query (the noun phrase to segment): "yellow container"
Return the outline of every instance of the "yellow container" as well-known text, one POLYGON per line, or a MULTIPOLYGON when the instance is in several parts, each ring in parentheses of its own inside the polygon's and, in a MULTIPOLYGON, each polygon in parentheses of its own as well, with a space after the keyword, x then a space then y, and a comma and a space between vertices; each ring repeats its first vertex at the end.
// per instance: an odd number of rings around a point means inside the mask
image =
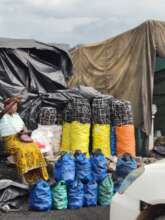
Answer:
POLYGON ((93 153, 96 149, 100 149, 105 156, 105 157, 109 157, 111 153, 110 150, 110 125, 108 124, 94 124, 92 129, 93 145, 93 153))
POLYGON ((61 146, 60 151, 70 152, 71 150, 71 123, 65 122, 64 122, 62 131, 62 135, 61 146))
POLYGON ((90 124, 88 123, 81 123, 77 121, 73 121, 71 124, 71 150, 73 153, 77 150, 79 150, 84 153, 86 153, 87 157, 89 154, 89 144, 90 128, 90 124))

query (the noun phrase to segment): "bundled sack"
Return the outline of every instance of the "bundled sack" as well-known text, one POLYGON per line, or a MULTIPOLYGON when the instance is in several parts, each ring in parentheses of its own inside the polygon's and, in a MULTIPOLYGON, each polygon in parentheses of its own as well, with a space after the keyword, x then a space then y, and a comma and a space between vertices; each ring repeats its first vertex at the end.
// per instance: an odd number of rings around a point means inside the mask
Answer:
POLYGON ((91 166, 90 158, 87 158, 85 154, 81 153, 81 151, 79 151, 75 153, 75 157, 76 173, 76 177, 82 181, 84 183, 85 183, 91 180, 92 179, 92 175, 91 166))
POLYGON ((64 122, 62 130, 62 137, 60 151, 63 152, 71 152, 71 123, 65 122, 64 122))
POLYGON ((74 181, 75 177, 75 163, 74 159, 72 155, 68 153, 65 153, 65 154, 61 156, 59 160, 55 163, 54 174, 54 175, 56 182, 62 181, 63 179, 67 185, 72 183, 74 181))
POLYGON ((111 155, 114 156, 116 155, 116 131, 114 127, 111 127, 110 132, 110 143, 111 155))
POLYGON ((110 105, 111 105, 111 125, 115 126, 119 126, 129 124, 133 124, 133 116, 132 107, 130 102, 125 100, 121 100, 113 99, 110 105))
POLYGON ((84 185, 84 206, 88 207, 89 206, 95 206, 97 205, 98 191, 98 186, 97 182, 93 181, 92 181, 88 182, 88 183, 84 185))
POLYGON ((114 190, 114 186, 111 176, 108 175, 100 184, 99 187, 99 196, 98 201, 99 205, 103 206, 107 206, 111 204, 112 199, 114 192, 113 194, 114 190))
POLYGON ((117 155, 119 156, 125 153, 128 153, 132 155, 133 156, 135 156, 135 136, 134 125, 125 125, 117 127, 116 128, 116 139, 117 155))
POLYGON ((136 169, 137 169, 137 163, 135 159, 134 160, 130 154, 125 154, 119 158, 117 162, 116 169, 116 173, 118 177, 122 177, 123 179, 131 172, 136 169))
POLYGON ((40 180, 33 186, 33 187, 30 193, 29 202, 29 207, 31 210, 40 211, 47 211, 51 210, 52 206, 52 197, 51 190, 49 185, 46 181, 40 180))
POLYGON ((68 188, 68 208, 73 209, 77 209, 83 207, 84 199, 84 187, 80 180, 75 180, 68 188))
POLYGON ((43 107, 40 109, 39 118, 39 124, 44 125, 52 125, 57 124, 57 110, 56 108, 48 107, 43 107))
POLYGON ((98 97, 94 98, 92 104, 92 117, 93 123, 100 124, 110 124, 110 101, 112 98, 112 96, 109 96, 105 95, 107 96, 98 97))
POLYGON ((57 183, 52 189, 53 205, 53 209, 61 210, 63 209, 67 209, 68 204, 67 191, 67 187, 64 181, 61 181, 57 183))
POLYGON ((94 180, 98 181, 96 182, 101 182, 107 175, 107 162, 105 156, 100 152, 102 151, 96 151, 92 156, 91 154, 91 158, 92 172, 94 180))
POLYGON ((100 149, 102 152, 106 157, 110 157, 111 152, 110 151, 110 125, 108 124, 94 124, 92 130, 93 146, 93 152, 98 149, 100 149))
POLYGON ((77 121, 75 121, 71 123, 71 150, 73 153, 78 150, 79 150, 83 153, 89 154, 89 144, 90 128, 90 124, 86 123, 84 123, 84 124, 77 121))
POLYGON ((91 109, 89 101, 87 99, 83 98, 74 97, 72 100, 72 121, 79 121, 81 123, 90 123, 91 121, 91 109))

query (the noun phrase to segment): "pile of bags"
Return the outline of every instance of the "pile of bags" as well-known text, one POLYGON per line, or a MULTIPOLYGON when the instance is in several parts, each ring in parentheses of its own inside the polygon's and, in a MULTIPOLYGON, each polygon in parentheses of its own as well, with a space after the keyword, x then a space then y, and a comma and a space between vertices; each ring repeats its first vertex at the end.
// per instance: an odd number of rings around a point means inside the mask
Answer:
POLYGON ((46 211, 53 209, 57 209, 59 210, 68 208, 72 209, 76 209, 80 208, 84 206, 94 206, 98 205, 105 206, 109 205, 111 202, 114 190, 113 182, 111 176, 107 175, 106 159, 103 154, 99 151, 92 154, 89 159, 81 151, 77 151, 74 156, 68 153, 63 154, 55 165, 54 170, 54 176, 56 183, 53 187, 50 187, 48 183, 42 180, 38 181, 33 187, 30 194, 29 205, 31 210, 46 211))
POLYGON ((59 152, 70 152, 74 154, 78 149, 89 157, 89 153, 93 152, 98 149, 100 149, 104 155, 104 156, 108 158, 115 155, 119 156, 124 153, 128 153, 135 157, 135 137, 133 121, 133 114, 130 102, 125 100, 119 100, 107 95, 100 94, 91 98, 86 97, 80 94, 76 94, 74 91, 69 95, 69 101, 63 112, 59 112, 56 108, 44 107, 41 108, 39 116, 39 122, 40 124, 37 130, 33 131, 32 136, 33 140, 38 144, 42 151, 48 153, 52 156, 59 152))
POLYGON ((103 96, 94 97, 90 102, 84 98, 73 98, 71 102, 69 102, 67 107, 64 111, 64 118, 63 131, 62 138, 61 151, 70 152, 74 153, 76 150, 80 150, 84 153, 88 153, 90 148, 92 152, 98 149, 100 149, 107 158, 111 155, 115 155, 119 156, 124 153, 128 153, 135 157, 135 137, 133 121, 133 115, 130 101, 120 100, 115 99, 111 96, 103 96))

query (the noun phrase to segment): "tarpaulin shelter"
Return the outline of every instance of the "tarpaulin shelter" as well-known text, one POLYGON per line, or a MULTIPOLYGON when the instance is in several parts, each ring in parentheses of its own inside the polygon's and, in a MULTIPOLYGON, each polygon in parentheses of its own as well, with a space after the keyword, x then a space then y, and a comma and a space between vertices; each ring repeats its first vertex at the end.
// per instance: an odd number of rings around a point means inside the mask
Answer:
POLYGON ((98 43, 82 46, 71 51, 71 53, 74 69, 74 73, 70 81, 70 86, 81 85, 91 86, 104 93, 109 94, 121 99, 126 99, 132 102, 135 122, 135 126, 140 128, 148 135, 151 129, 151 120, 153 97, 154 73, 155 68, 156 56, 165 57, 165 22, 157 21, 147 21, 139 26, 115 37, 98 43))
POLYGON ((16 39, 0 38, 0 96, 2 99, 13 95, 22 95, 25 100, 20 110, 20 112, 26 123, 28 127, 34 129, 36 125, 35 119, 37 118, 37 110, 41 105, 44 101, 48 105, 58 105, 58 107, 68 100, 60 94, 57 95, 56 92, 59 89, 66 89, 67 81, 71 75, 72 71, 72 63, 70 58, 67 52, 52 45, 43 43, 33 40, 16 39))

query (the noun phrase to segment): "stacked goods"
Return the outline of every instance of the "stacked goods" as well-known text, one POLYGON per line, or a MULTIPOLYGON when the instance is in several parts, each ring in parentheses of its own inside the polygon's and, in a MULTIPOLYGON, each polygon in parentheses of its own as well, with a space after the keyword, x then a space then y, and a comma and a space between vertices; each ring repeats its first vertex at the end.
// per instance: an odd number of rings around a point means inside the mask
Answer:
POLYGON ((56 183, 54 187, 52 189, 52 193, 53 205, 53 209, 61 210, 63 209, 67 209, 68 205, 67 192, 67 186, 64 181, 59 181, 61 182, 56 183))
POLYGON ((54 155, 59 152, 61 143, 62 129, 62 114, 59 113, 56 108, 48 107, 43 107, 40 109, 39 118, 39 124, 37 129, 32 132, 32 138, 34 141, 34 142, 38 144, 41 149, 41 152, 46 153, 47 153, 49 159, 50 158, 54 158, 54 155))
POLYGON ((107 175, 109 176, 106 176, 104 180, 103 180, 99 186, 99 196, 98 201, 99 205, 103 206, 107 206, 107 205, 111 204, 112 199, 114 192, 114 186, 111 176, 107 175))
POLYGON ((133 116, 131 104, 129 101, 123 100, 112 99, 110 106, 111 104, 111 125, 114 126, 118 126, 122 125, 133 124, 133 116))
POLYGON ((80 97, 74 97, 68 105, 64 111, 64 117, 63 132, 61 148, 61 151, 72 152, 74 153, 75 151, 80 150, 84 153, 88 154, 89 148, 90 125, 91 117, 91 111, 90 104, 88 100, 80 97))
POLYGON ((73 157, 71 154, 66 153, 59 158, 59 159, 55 164, 54 171, 54 175, 56 183, 52 190, 53 192, 53 207, 56 209, 62 209, 66 208, 66 204, 68 203, 68 208, 72 209, 76 209, 85 206, 95 206, 99 203, 99 204, 104 206, 110 204, 113 192, 113 184, 111 178, 107 174, 106 159, 104 155, 99 151, 98 151, 93 154, 88 159, 81 151, 77 151, 73 157), (67 189, 67 199, 66 196, 66 187, 67 189), (62 189, 60 192, 60 188, 62 189))
POLYGON ((97 182, 93 180, 94 181, 91 181, 86 184, 84 184, 84 206, 88 207, 89 206, 95 206, 97 205, 98 191, 98 186, 97 182))
POLYGON ((120 187, 123 182, 123 181, 128 175, 130 173, 137 168, 137 163, 136 161, 130 154, 126 153, 124 154, 120 157, 118 158, 116 166, 116 175, 115 186, 115 190, 116 192, 119 191, 120 187))
POLYGON ((111 103, 111 123, 114 127, 115 125, 116 137, 116 141, 117 155, 119 156, 125 153, 129 153, 133 156, 135 156, 135 137, 133 121, 133 115, 131 105, 129 101, 119 100, 113 99, 111 103))
POLYGON ((70 152, 71 150, 71 129, 72 113, 72 104, 73 103, 69 102, 64 110, 63 115, 63 124, 62 137, 61 146, 60 150, 66 152, 70 152))
POLYGON ((86 183, 92 180, 92 176, 91 173, 92 175, 91 168, 92 170, 90 158, 87 158, 84 153, 83 155, 81 152, 76 152, 75 155, 76 172, 76 178, 77 178, 83 182, 84 183, 86 183))
POLYGON ((62 123, 62 115, 56 108, 48 107, 43 107, 40 109, 39 118, 39 124, 42 125, 61 125, 62 123))
POLYGON ((100 149, 106 157, 109 157, 110 155, 110 134, 110 103, 111 97, 109 96, 101 96, 103 97, 98 97, 93 99, 92 106, 92 120, 93 124, 92 129, 93 150, 94 151, 98 149, 100 149))
POLYGON ((84 197, 84 187, 83 183, 79 180, 75 180, 70 186, 69 184, 68 191, 68 208, 73 209, 77 209, 83 207, 84 197))
POLYGON ((99 183, 102 182, 107 175, 107 171, 106 162, 107 162, 105 156, 100 152, 102 151, 98 150, 96 151, 95 152, 95 153, 91 155, 91 160, 92 170, 92 174, 95 181, 99 183))
POLYGON ((32 187, 30 194, 29 201, 29 206, 31 210, 40 211, 47 211, 51 210, 52 206, 52 197, 51 190, 49 185, 46 181, 40 180, 32 187))
POLYGON ((54 170, 54 175, 55 179, 57 182, 62 181, 66 181, 64 182, 68 185, 72 183, 73 181, 74 183, 75 177, 75 162, 73 156, 70 154, 66 153, 60 157, 60 159, 56 162, 54 170))

